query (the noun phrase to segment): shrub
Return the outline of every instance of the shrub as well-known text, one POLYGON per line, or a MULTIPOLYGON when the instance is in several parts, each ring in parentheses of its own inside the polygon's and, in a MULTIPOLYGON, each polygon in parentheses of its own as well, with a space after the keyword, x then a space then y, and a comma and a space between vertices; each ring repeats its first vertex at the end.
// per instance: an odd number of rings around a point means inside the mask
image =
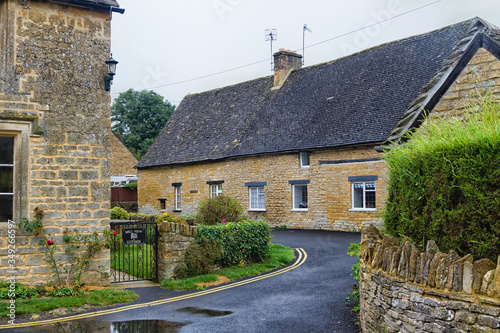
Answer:
POLYGON ((193 242, 186 251, 184 262, 179 264, 175 267, 174 272, 176 278, 184 278, 211 273, 210 272, 214 269, 220 258, 222 253, 221 247, 214 241, 203 239, 198 242, 193 242))
POLYGON ((453 249, 461 254, 470 253, 476 258, 486 257, 496 262, 500 249, 500 167, 500 129, 499 106, 491 96, 487 95, 472 103, 463 119, 434 120, 425 122, 417 132, 409 136, 409 141, 386 152, 385 159, 389 166, 389 190, 384 216, 386 231, 394 236, 400 237, 407 236, 414 241, 423 245, 430 239, 434 239, 442 251, 446 252, 453 249))
POLYGON ((182 218, 174 214, 165 213, 159 218, 158 218, 157 222, 160 223, 164 221, 179 223, 186 224, 186 221, 182 218))
POLYGON ((127 211, 124 209, 120 207, 115 207, 110 210, 111 215, 110 218, 113 220, 125 220, 129 219, 129 215, 127 211))
POLYGON ((246 218, 245 217, 241 204, 234 198, 223 195, 218 196, 201 201, 197 208, 197 212, 194 223, 208 225, 215 225, 222 222, 224 220, 228 222, 238 222, 246 218))
POLYGON ((122 187, 125 188, 129 190, 133 191, 137 190, 137 182, 131 182, 127 184, 122 187))
POLYGON ((209 226, 199 225, 196 238, 199 243, 204 240, 215 241, 220 245, 223 251, 219 262, 221 266, 243 265, 247 263, 262 261, 269 255, 269 244, 271 239, 269 226, 267 223, 259 221, 244 221, 239 223, 233 223, 221 224, 214 226, 209 226))

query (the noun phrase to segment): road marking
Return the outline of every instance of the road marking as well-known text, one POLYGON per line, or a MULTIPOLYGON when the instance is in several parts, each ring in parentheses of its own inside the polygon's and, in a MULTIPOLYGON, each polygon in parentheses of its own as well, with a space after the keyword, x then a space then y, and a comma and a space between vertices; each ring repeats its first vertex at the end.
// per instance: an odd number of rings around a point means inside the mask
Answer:
POLYGON ((198 297, 225 290, 251 283, 279 275, 301 266, 307 260, 307 254, 303 248, 295 248, 299 255, 298 259, 291 265, 273 272, 260 275, 247 279, 222 286, 185 295, 139 304, 124 306, 107 310, 103 310, 60 318, 23 323, 14 324, 0 325, 0 329, 14 328, 19 327, 27 327, 51 324, 64 322, 100 316, 141 308, 160 305, 182 300, 198 297))

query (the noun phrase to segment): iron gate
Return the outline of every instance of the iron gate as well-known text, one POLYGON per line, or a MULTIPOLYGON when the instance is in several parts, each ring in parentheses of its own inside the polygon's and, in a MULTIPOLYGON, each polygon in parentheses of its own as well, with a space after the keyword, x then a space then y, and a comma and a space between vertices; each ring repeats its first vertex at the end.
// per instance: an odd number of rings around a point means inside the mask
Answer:
POLYGON ((111 222, 110 227, 112 231, 116 231, 117 235, 121 235, 121 241, 117 242, 112 246, 110 251, 111 263, 111 271, 112 283, 145 280, 157 280, 157 224, 154 220, 146 221, 137 221, 111 222))

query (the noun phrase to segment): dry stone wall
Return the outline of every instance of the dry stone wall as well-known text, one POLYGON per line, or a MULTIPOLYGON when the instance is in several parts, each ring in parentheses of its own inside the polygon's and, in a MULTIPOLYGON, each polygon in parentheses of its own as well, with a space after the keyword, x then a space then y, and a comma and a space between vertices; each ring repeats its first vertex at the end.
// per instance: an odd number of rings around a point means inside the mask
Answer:
POLYGON ((430 240, 424 251, 406 238, 402 240, 383 234, 372 225, 363 233, 360 252, 361 263, 360 268, 360 313, 363 332, 498 332, 500 328, 500 256, 497 264, 487 259, 474 260, 470 254, 461 257, 454 251, 442 254, 434 241, 430 240))

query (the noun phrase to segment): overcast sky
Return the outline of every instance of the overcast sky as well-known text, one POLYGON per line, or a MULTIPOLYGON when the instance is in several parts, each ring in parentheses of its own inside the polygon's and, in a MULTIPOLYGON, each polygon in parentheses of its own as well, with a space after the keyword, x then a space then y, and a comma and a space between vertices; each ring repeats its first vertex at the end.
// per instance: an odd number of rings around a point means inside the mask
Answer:
POLYGON ((296 50, 302 55, 304 23, 312 31, 305 34, 305 67, 336 59, 361 50, 387 42, 430 31, 477 16, 481 17, 493 24, 500 26, 500 4, 498 0, 309 0, 184 0, 175 1, 157 0, 118 0, 126 14, 113 13, 112 26, 112 56, 119 62, 111 93, 112 98, 116 98, 118 94, 131 88, 137 90, 152 89, 177 106, 184 96, 191 93, 197 93, 261 77, 271 75, 271 43, 265 40, 265 29, 277 28, 277 39, 272 46, 274 53, 281 48, 296 50))

